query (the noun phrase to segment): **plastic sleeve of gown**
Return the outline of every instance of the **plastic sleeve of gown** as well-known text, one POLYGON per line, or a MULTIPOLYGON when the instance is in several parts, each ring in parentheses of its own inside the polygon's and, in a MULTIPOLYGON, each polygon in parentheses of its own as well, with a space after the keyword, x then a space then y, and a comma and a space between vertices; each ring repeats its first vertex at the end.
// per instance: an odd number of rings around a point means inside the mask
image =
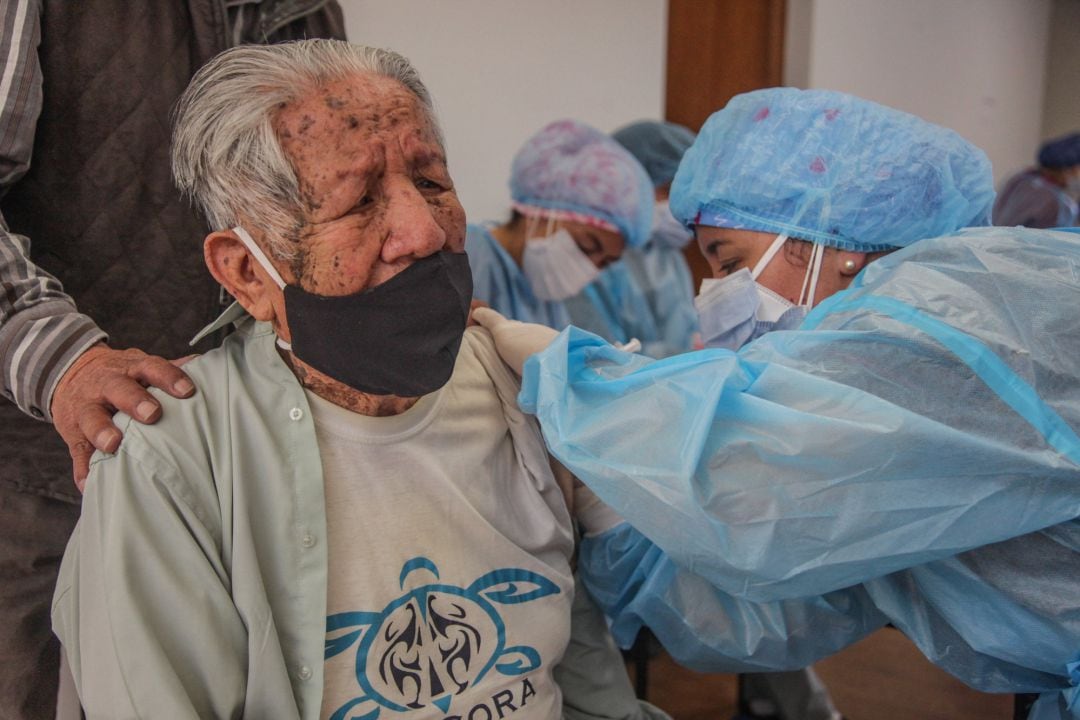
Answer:
POLYGON ((759 603, 734 597, 719 590, 700 577, 676 566, 666 554, 628 524, 623 523, 600 534, 584 537, 579 550, 579 573, 594 600, 609 619, 613 637, 622 648, 630 647, 642 626, 650 628, 671 656, 680 664, 702 672, 747 672, 803 668, 876 630, 887 622, 860 586, 810 598, 759 603))
POLYGON ((762 602, 819 596, 860 583, 930 659, 975 687, 1002 691, 1066 689, 1080 650, 1080 615, 1073 601, 1080 589, 1080 441, 1072 428, 1080 427, 1080 319, 1073 309, 1080 292, 1080 240, 1074 234, 1018 228, 985 228, 918 243, 869 264, 849 289, 820 304, 797 331, 769 333, 736 352, 705 350, 656 361, 619 351, 572 327, 526 363, 520 403, 538 416, 552 453, 603 500, 686 570, 733 597, 762 602), (1046 599, 1026 592, 1030 580, 1055 589, 1046 599), (991 563, 996 542, 1015 556, 991 563), (1047 562, 1037 551, 1054 546, 1055 560, 1047 562))

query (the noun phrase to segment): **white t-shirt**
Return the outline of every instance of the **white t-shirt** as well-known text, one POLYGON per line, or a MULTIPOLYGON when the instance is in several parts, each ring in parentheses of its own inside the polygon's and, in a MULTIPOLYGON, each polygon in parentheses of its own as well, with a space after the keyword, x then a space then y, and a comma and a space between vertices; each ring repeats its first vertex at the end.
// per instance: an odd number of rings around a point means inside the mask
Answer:
POLYGON ((364 717, 378 709, 379 720, 401 717, 494 720, 561 717, 561 694, 551 675, 568 642, 573 583, 569 561, 573 545, 570 517, 551 473, 538 427, 515 407, 516 381, 499 359, 486 330, 467 330, 450 383, 398 416, 370 417, 354 414, 309 393, 324 473, 329 553, 327 645, 322 717, 364 717))

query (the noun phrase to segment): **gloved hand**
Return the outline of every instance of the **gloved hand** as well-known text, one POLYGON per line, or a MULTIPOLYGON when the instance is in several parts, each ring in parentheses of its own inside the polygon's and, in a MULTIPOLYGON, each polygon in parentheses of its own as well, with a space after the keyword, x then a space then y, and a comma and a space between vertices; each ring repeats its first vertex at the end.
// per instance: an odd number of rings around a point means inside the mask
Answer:
POLYGON ((472 311, 472 319, 489 331, 493 337, 497 351, 504 362, 520 376, 526 359, 533 354, 546 348, 559 332, 542 325, 510 320, 491 308, 481 307, 472 311))

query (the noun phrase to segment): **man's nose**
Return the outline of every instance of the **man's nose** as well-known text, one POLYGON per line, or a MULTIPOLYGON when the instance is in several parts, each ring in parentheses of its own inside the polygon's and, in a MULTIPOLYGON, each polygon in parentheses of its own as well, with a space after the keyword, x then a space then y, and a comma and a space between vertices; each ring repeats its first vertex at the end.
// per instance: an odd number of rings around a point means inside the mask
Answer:
POLYGON ((382 262, 391 263, 404 258, 412 258, 417 259, 429 256, 443 249, 446 242, 446 233, 436 220, 434 208, 420 192, 410 182, 410 187, 403 187, 395 189, 388 204, 386 219, 388 236, 382 247, 382 262))

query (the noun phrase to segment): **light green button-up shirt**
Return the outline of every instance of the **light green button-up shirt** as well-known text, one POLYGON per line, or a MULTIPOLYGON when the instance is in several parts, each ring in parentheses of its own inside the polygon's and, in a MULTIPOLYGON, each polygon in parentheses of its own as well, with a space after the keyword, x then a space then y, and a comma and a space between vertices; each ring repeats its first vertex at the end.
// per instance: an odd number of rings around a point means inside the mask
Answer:
POLYGON ((270 326, 248 321, 218 349, 184 366, 200 391, 193 399, 178 401, 159 393, 164 417, 151 427, 118 418, 125 439, 116 455, 97 455, 92 465, 79 521, 62 564, 53 607, 53 625, 63 644, 87 713, 100 717, 316 718, 321 706, 327 566, 322 468, 305 392, 276 352, 270 326))

